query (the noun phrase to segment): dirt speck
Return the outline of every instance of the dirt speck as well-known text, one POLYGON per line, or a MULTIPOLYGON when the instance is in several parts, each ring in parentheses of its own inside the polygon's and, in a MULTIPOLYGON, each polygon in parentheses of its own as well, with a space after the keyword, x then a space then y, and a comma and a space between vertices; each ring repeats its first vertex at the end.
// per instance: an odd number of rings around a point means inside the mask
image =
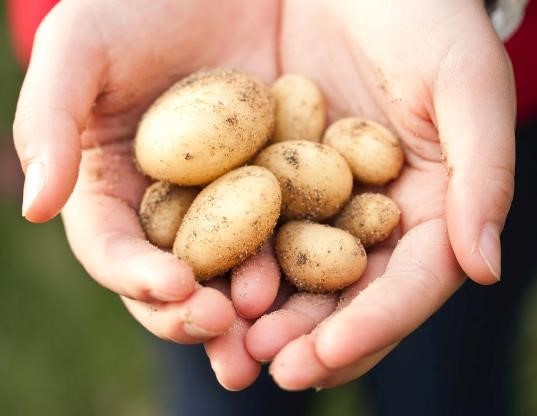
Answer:
POLYGON ((298 151, 295 149, 291 148, 287 148, 283 150, 283 155, 287 163, 293 167, 297 169, 300 167, 298 151))
POLYGON ((238 121, 238 118, 236 114, 232 114, 232 115, 225 119, 226 123, 233 126, 237 125, 238 121))
POLYGON ((307 263, 308 259, 306 254, 301 252, 299 252, 297 256, 296 263, 298 265, 303 265, 307 263))

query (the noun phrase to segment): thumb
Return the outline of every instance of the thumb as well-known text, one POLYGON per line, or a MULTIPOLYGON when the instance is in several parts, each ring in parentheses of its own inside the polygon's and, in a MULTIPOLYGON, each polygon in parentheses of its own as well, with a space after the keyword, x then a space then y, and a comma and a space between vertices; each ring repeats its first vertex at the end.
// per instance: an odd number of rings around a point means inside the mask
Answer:
POLYGON ((97 95, 100 75, 100 63, 104 61, 99 55, 99 48, 96 44, 96 36, 86 36, 89 29, 83 26, 91 24, 87 20, 81 22, 71 10, 69 3, 60 2, 44 20, 37 32, 30 65, 24 81, 17 106, 13 130, 16 149, 26 176, 23 197, 23 214, 29 221, 40 222, 49 220, 60 211, 72 191, 77 179, 80 156, 80 135, 85 126, 86 120, 97 95))
POLYGON ((500 235, 513 197, 515 148, 514 136, 515 118, 515 104, 514 83, 509 58, 500 42, 492 31, 474 47, 470 44, 463 45, 464 50, 459 53, 453 49, 447 56, 439 73, 433 94, 437 125, 450 175, 446 201, 446 212, 449 237, 458 261, 467 275, 480 284, 491 284, 500 280, 501 268, 501 250, 500 235))

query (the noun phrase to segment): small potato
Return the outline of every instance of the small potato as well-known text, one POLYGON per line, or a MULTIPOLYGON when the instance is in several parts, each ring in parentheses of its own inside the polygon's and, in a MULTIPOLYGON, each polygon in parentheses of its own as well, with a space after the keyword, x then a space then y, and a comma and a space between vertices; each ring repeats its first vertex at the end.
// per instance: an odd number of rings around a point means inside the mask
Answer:
POLYGON ((367 263, 366 253, 360 242, 350 234, 343 230, 325 225, 304 221, 291 221, 280 228, 276 238, 275 249, 278 260, 287 279, 299 289, 316 293, 323 293, 337 291, 357 281, 365 270, 367 263))
POLYGON ((267 86, 254 77, 235 70, 201 70, 175 84, 159 98, 155 102, 147 111, 140 122, 134 144, 134 151, 139 168, 150 177, 185 186, 202 185, 210 182, 229 171, 243 164, 257 153, 272 135, 274 124, 274 101, 267 86))
POLYGON ((139 213, 142 226, 149 241, 160 248, 167 249, 172 248, 179 227, 190 205, 199 191, 197 188, 183 188, 164 182, 156 182, 147 188, 141 202, 139 213))
POLYGON ((382 185, 396 178, 399 174, 404 162, 404 155, 398 139, 387 129, 381 125, 372 121, 356 118, 344 118, 335 122, 327 129, 323 138, 323 143, 332 147, 343 155, 351 168, 354 178, 361 183, 373 185, 382 185))
POLYGON ((316 84, 309 79, 299 75, 293 74, 286 74, 276 80, 271 89, 272 94, 276 101, 276 111, 275 128, 272 141, 277 142, 289 140, 306 140, 316 142, 320 142, 324 130, 326 125, 326 107, 324 98, 322 93, 316 84))
POLYGON ((174 254, 189 264, 193 269, 198 281, 202 281, 218 275, 234 267, 256 251, 271 235, 279 216, 281 204, 281 193, 278 181, 269 170, 257 166, 247 166, 232 171, 221 177, 209 185, 199 193, 186 214, 178 231, 173 250, 174 254))
POLYGON ((280 183, 282 191, 282 216, 287 219, 308 219, 320 221, 336 214, 351 195, 353 182, 352 173, 344 158, 336 151, 328 146, 307 141, 286 141, 271 145, 262 151, 254 161, 254 164, 267 168, 274 174, 280 183))
POLYGON ((340 214, 336 218, 334 224, 337 227, 346 230, 360 240, 360 241, 366 248, 383 241, 387 239, 400 221, 400 211, 396 203, 390 198, 382 194, 376 193, 364 193, 353 197, 340 214))

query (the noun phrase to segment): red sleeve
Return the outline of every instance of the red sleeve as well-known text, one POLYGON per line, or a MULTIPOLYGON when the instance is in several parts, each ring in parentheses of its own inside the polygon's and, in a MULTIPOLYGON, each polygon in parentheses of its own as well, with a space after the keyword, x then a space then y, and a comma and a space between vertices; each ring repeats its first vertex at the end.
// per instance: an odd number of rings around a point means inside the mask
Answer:
POLYGON ((20 64, 24 67, 28 66, 34 35, 36 30, 41 21, 49 11, 59 0, 7 0, 7 9, 10 26, 10 31, 12 43, 14 48, 15 54, 20 64))
POLYGON ((523 121, 537 118, 537 1, 531 1, 526 10, 526 14, 523 24, 511 39, 507 42, 506 46, 513 64, 517 86, 518 120, 523 121))

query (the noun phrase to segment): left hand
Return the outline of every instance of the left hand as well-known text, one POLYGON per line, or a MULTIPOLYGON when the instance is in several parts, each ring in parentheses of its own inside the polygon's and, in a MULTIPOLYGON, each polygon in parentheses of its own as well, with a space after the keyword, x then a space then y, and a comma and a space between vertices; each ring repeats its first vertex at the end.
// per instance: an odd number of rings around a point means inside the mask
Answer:
MULTIPOLYGON (((400 178, 384 189, 401 207, 402 218, 398 235, 369 252, 367 273, 354 285, 342 292, 341 296, 297 294, 281 300, 282 308, 254 322, 239 318, 235 330, 206 343, 218 379, 228 388, 239 389, 251 384, 259 371, 258 361, 273 361, 270 370, 276 382, 283 388, 292 390, 340 385, 365 373, 440 307, 464 282, 464 273, 480 284, 497 283, 500 275, 500 235, 513 194, 515 101, 513 77, 506 52, 491 26, 480 0, 413 0, 409 2, 347 0, 335 2, 287 0, 282 11, 280 55, 281 71, 301 73, 316 80, 327 95, 331 120, 350 115, 363 116, 386 124, 401 137, 407 161, 400 178)), ((278 281, 277 270, 269 273, 250 273, 248 290, 239 297, 239 279, 233 276, 231 292, 238 314, 250 318, 260 315, 262 307, 252 311, 256 293, 273 293, 278 281)))

